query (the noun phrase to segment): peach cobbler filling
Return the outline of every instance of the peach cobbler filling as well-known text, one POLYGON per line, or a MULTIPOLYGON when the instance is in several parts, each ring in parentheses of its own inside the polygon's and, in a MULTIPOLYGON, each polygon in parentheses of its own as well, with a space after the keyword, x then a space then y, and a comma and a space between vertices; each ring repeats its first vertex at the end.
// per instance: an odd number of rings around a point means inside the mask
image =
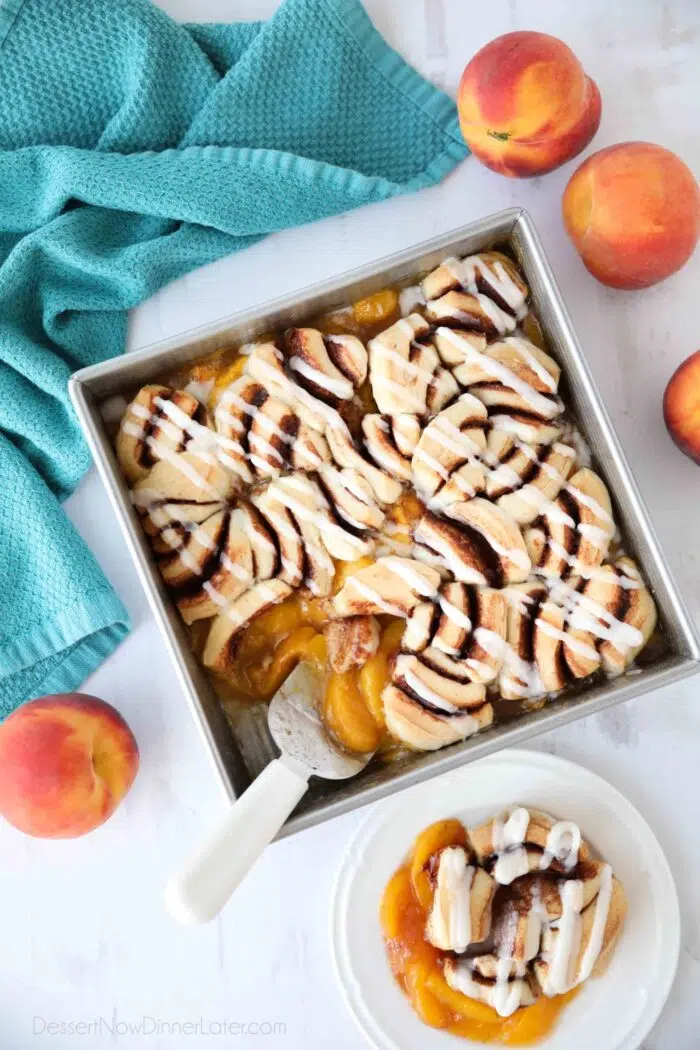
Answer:
POLYGON ((330 733, 349 751, 429 750, 458 742, 493 724, 502 702, 535 704, 599 673, 617 675, 629 668, 656 628, 655 604, 633 560, 620 548, 607 486, 592 468, 559 394, 560 367, 547 350, 521 274, 510 257, 495 251, 445 260, 412 288, 387 288, 300 327, 261 336, 248 346, 219 349, 168 381, 143 387, 125 409, 115 442, 117 455, 161 573, 224 704, 269 701, 298 661, 315 661, 327 678, 322 716, 330 733))

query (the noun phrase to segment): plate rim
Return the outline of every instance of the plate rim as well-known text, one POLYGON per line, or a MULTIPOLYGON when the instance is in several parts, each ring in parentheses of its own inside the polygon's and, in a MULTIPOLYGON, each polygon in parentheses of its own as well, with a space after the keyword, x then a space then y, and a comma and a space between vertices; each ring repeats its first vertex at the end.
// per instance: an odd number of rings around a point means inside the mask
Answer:
MULTIPOLYGON (((634 813, 645 829, 648 845, 656 854, 657 874, 670 890, 667 905, 669 911, 665 934, 668 942, 665 955, 672 951, 672 960, 662 974, 661 983, 656 985, 656 994, 650 1008, 642 1011, 632 1028, 624 1034, 621 1041, 602 1050, 637 1050, 658 1020, 671 992, 679 964, 681 944, 681 925, 680 906, 675 879, 661 844, 643 814, 621 791, 602 776, 582 764, 549 752, 525 748, 507 748, 468 765, 455 768, 426 782, 418 784, 376 803, 356 828, 347 842, 332 884, 329 913, 330 950, 335 978, 345 1004, 357 1027, 369 1044, 377 1050, 393 1050, 398 1044, 379 1041, 377 1035, 381 1030, 377 1022, 377 1033, 371 1030, 356 1009, 350 995, 348 976, 357 984, 354 974, 342 972, 340 909, 341 895, 348 892, 354 877, 350 875, 349 862, 363 836, 391 810, 401 808, 412 793, 429 792, 448 780, 461 778, 488 764, 494 765, 505 760, 536 762, 543 768, 562 774, 574 770, 603 786, 608 796, 634 813)), ((476 1050, 485 1044, 462 1040, 465 1050, 472 1046, 476 1050)), ((457 1037, 449 1037, 457 1048, 457 1037)), ((367 1010, 368 1017, 374 1022, 371 1012, 367 1010)))

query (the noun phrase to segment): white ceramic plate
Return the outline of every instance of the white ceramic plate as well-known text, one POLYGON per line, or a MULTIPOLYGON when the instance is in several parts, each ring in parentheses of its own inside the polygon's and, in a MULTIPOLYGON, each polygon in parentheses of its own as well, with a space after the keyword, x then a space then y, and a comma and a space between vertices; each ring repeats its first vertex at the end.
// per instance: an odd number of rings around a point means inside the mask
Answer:
POLYGON ((508 750, 412 788, 378 806, 360 827, 347 850, 338 875, 331 904, 331 938, 337 977, 350 1009, 367 1039, 379 1050, 453 1050, 484 1046, 428 1027, 419 1020, 393 978, 386 959, 378 918, 381 897, 388 879, 406 857, 415 836, 432 821, 456 816, 468 825, 482 821, 508 805, 518 802, 576 822, 597 852, 611 863, 627 894, 630 912, 606 975, 589 981, 562 1013, 553 1034, 539 1045, 544 1050, 636 1050, 655 1022, 668 995, 677 965, 680 941, 679 909, 673 878, 659 844, 641 815, 618 791, 596 775, 568 761, 535 751, 508 750))

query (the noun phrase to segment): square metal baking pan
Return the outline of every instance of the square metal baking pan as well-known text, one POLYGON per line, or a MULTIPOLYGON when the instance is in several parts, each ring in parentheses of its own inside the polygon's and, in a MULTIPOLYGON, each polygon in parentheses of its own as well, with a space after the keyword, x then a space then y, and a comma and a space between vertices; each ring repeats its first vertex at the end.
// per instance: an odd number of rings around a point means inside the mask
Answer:
POLYGON ((221 346, 242 344, 276 328, 296 325, 320 313, 347 304, 389 285, 408 285, 450 255, 463 255, 498 246, 507 246, 520 264, 530 289, 533 307, 552 351, 563 369, 564 396, 590 446, 596 467, 608 484, 627 549, 635 556, 655 596, 669 651, 655 663, 614 680, 600 682, 576 696, 552 701, 509 722, 496 725, 466 741, 437 752, 412 754, 385 764, 373 763, 354 780, 328 783, 316 780, 280 834, 289 834, 507 746, 518 745, 531 736, 688 677, 698 670, 700 643, 659 546, 639 492, 590 373, 532 221, 525 211, 512 208, 309 288, 77 373, 70 382, 70 394, 199 728, 229 798, 237 797, 277 751, 267 733, 265 706, 230 712, 228 718, 190 647, 187 632, 163 584, 135 514, 99 409, 102 401, 117 394, 129 398, 145 383, 163 379, 184 365, 221 346))

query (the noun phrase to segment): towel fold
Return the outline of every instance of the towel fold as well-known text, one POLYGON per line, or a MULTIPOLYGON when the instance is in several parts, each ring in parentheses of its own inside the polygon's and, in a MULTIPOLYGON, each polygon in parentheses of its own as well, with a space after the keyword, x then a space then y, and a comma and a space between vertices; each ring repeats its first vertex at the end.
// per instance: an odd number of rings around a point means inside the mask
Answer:
POLYGON ((124 349, 127 310, 186 271, 248 246, 267 234, 436 183, 466 155, 453 102, 409 67, 380 37, 357 0, 287 0, 268 23, 182 27, 144 0, 2 0, 0 18, 0 718, 30 696, 76 687, 123 638, 128 629, 127 613, 59 506, 85 473, 90 460, 67 396, 67 378, 78 368, 118 354, 124 349))

